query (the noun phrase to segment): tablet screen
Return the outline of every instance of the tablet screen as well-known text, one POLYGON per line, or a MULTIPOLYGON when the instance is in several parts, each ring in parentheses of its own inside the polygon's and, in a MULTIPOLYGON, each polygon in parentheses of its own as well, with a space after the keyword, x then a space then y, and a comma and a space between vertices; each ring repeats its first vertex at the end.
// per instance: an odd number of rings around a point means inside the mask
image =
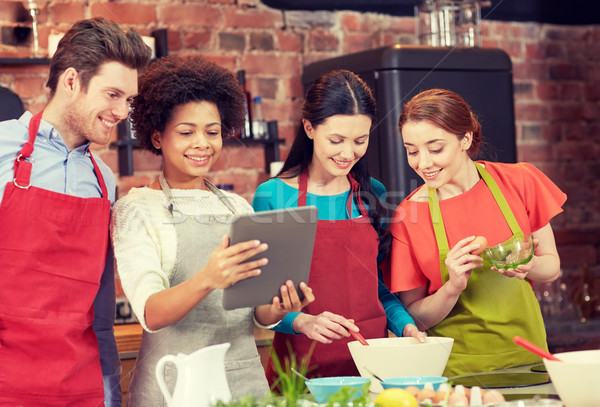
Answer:
POLYGON ((253 257, 247 261, 268 257, 269 263, 261 268, 262 272, 259 276, 248 278, 224 289, 223 300, 223 307, 228 310, 237 308, 250 307, 271 303, 274 296, 279 296, 281 286, 288 280, 292 280, 301 298, 303 294, 298 287, 300 282, 308 283, 317 223, 317 208, 313 206, 305 206, 253 213, 237 217, 232 223, 229 235, 231 244, 255 239, 268 244, 268 250, 253 257))

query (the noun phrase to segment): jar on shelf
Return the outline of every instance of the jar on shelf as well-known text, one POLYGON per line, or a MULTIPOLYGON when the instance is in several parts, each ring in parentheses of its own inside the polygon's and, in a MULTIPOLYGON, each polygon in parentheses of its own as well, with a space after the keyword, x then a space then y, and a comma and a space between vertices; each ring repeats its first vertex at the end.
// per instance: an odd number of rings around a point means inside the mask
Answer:
POLYGON ((252 134, 254 139, 259 140, 264 140, 268 138, 268 130, 267 123, 264 117, 262 110, 262 97, 258 96, 254 98, 252 129, 252 134))

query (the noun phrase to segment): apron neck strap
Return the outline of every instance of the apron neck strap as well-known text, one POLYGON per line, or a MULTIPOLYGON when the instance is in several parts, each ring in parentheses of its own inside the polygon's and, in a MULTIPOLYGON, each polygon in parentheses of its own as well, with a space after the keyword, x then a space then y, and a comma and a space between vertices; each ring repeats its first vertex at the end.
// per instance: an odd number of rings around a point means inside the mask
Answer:
POLYGON ((496 182, 482 165, 475 162, 474 163, 477 169, 482 178, 492 193, 502 212, 511 230, 514 235, 522 234, 521 229, 510 207, 496 182))
POLYGON ((30 179, 32 168, 34 164, 34 160, 30 158, 34 148, 35 139, 36 139, 43 111, 42 110, 30 119, 28 130, 28 141, 23 146, 16 158, 14 164, 14 175, 13 182, 16 187, 23 189, 27 189, 31 186, 30 179))
POLYGON ((103 198, 107 198, 108 200, 108 194, 105 182, 101 172, 94 158, 92 153, 88 150, 94 169, 96 175, 101 189, 102 195, 103 198))
MULTIPOLYGON (((28 140, 23 146, 15 160, 14 169, 14 177, 13 182, 18 188, 27 189, 31 186, 30 178, 34 161, 31 155, 34 149, 34 145, 38 132, 43 112, 42 110, 30 119, 28 130, 28 140)), ((98 180, 101 192, 103 198, 108 199, 108 194, 105 182, 101 172, 89 148, 88 152, 93 165, 94 171, 98 180)))
MULTIPOLYGON (((350 217, 352 216, 352 206, 353 196, 356 195, 358 203, 359 210, 362 216, 368 217, 368 211, 361 198, 360 193, 360 185, 353 177, 350 173, 347 176, 351 186, 351 191, 346 203, 347 210, 350 217)), ((298 199, 298 207, 306 206, 307 198, 308 174, 309 172, 305 171, 300 174, 299 178, 298 199)))
MULTIPOLYGON (((207 180, 203 179, 204 183, 208 188, 212 192, 216 195, 226 208, 234 214, 238 213, 237 212, 234 205, 232 204, 231 199, 226 196, 223 192, 207 180)), ((170 213, 172 214, 174 209, 173 202, 172 191, 165 178, 163 173, 161 172, 159 176, 159 183, 163 192, 164 193, 169 204, 168 207, 170 213)))
POLYGON ((430 213, 435 235, 438 245, 438 249, 441 251, 449 251, 449 246, 446 234, 440 207, 439 202, 437 195, 437 189, 429 188, 428 189, 429 207, 430 213))
POLYGON ((301 207, 306 206, 307 200, 307 190, 308 178, 308 174, 307 170, 304 170, 299 176, 298 200, 298 207, 301 207))

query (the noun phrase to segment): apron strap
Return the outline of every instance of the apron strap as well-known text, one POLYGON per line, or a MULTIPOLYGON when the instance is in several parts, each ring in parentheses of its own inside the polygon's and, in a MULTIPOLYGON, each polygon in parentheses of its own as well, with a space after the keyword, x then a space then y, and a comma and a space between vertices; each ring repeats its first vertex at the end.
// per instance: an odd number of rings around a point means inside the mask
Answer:
MULTIPOLYGON (((359 211, 363 217, 368 217, 368 211, 361 198, 360 193, 360 184, 355 180, 350 173, 347 177, 350 183, 351 187, 351 191, 346 203, 348 215, 351 219, 352 213, 352 207, 353 197, 356 192, 357 195, 358 205, 359 211)), ((307 198, 307 192, 308 176, 307 171, 305 171, 299 175, 298 202, 298 207, 306 206, 307 198)))
POLYGON ((298 207, 301 207, 306 206, 307 200, 307 190, 308 176, 307 171, 305 171, 300 174, 299 178, 298 199, 298 207))
POLYGON ((101 189, 102 197, 108 199, 108 194, 105 182, 101 172, 93 156, 92 152, 88 150, 93 166, 94 167, 94 171, 96 175, 101 189))
POLYGON ((498 185, 485 168, 476 162, 474 163, 482 178, 492 193, 502 212, 511 230, 514 235, 518 235, 522 234, 521 229, 510 207, 505 198, 500 190, 498 185))
POLYGON ((347 210, 350 218, 352 215, 352 204, 354 195, 356 194, 358 203, 357 201, 359 211, 363 217, 368 217, 368 211, 362 200, 360 192, 360 185, 353 177, 349 172, 348 176, 351 186, 351 192, 349 197, 347 201, 347 210))
POLYGON ((34 159, 28 160, 30 157, 34 149, 34 144, 38 131, 43 111, 42 110, 31 118, 28 129, 28 141, 23 146, 15 160, 14 167, 14 175, 13 182, 16 187, 24 189, 28 189, 31 185, 30 179, 32 168, 34 164, 34 159))
MULTIPOLYGON (((238 213, 235 208, 232 204, 229 198, 223 194, 223 192, 207 180, 204 178, 204 182, 208 189, 216 195, 224 206, 234 214, 238 213)), ((173 199, 171 189, 166 180, 162 172, 161 172, 159 176, 159 183, 163 192, 164 193, 169 204, 168 209, 172 216, 173 214, 174 207, 173 204, 173 199)))
MULTIPOLYGON (((38 132, 43 112, 42 110, 30 119, 28 130, 28 140, 24 145, 15 160, 14 169, 14 177, 13 182, 16 187, 23 189, 28 189, 31 185, 30 177, 34 161, 31 155, 34 149, 34 145, 38 132)), ((92 154, 88 149, 95 173, 98 180, 101 191, 102 197, 108 200, 108 194, 105 182, 100 170, 92 154)))
POLYGON ((429 188, 428 189, 429 206, 430 214, 438 246, 438 250, 446 252, 449 251, 449 246, 446 234, 440 207, 439 202, 437 195, 437 189, 429 188))
POLYGON ((236 214, 237 212, 234 205, 232 203, 230 198, 226 196, 225 195, 220 189, 215 186, 210 182, 208 180, 204 179, 205 184, 219 199, 232 213, 232 214, 236 214))

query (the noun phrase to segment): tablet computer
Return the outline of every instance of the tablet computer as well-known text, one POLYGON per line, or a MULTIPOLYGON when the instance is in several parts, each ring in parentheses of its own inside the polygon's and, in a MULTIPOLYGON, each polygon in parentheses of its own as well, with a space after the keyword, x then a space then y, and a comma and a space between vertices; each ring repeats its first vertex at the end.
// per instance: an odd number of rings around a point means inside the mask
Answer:
POLYGON ((269 263, 261 268, 261 274, 257 276, 248 278, 224 289, 223 296, 223 307, 227 310, 246 307, 253 307, 271 303, 274 296, 280 296, 280 288, 287 280, 291 280, 295 283, 299 296, 303 297, 302 293, 298 286, 300 282, 308 283, 317 223, 317 208, 313 206, 306 206, 259 212, 240 216, 235 218, 232 223, 229 235, 231 244, 256 239, 269 245, 267 250, 249 259, 248 261, 268 257, 269 263))

